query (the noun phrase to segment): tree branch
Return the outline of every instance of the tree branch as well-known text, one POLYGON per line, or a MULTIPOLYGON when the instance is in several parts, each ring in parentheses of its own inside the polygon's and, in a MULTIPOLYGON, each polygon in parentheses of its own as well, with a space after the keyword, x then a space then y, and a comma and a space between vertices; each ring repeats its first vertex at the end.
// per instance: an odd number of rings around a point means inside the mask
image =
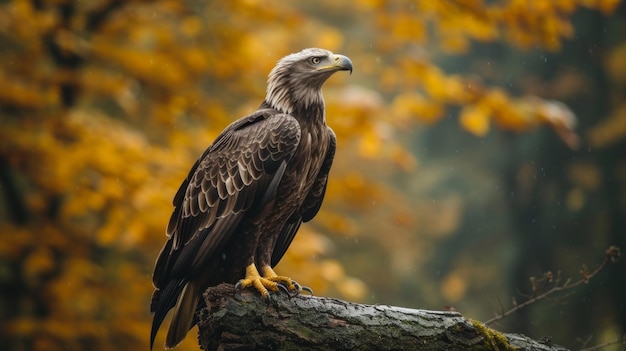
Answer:
POLYGON ((553 287, 541 293, 536 293, 540 290, 537 286, 538 279, 531 277, 531 282, 534 295, 523 303, 519 304, 515 303, 514 307, 504 312, 498 314, 494 317, 485 322, 485 324, 490 325, 534 303, 547 298, 557 293, 575 288, 583 284, 587 284, 592 279, 610 263, 614 263, 618 261, 621 255, 619 247, 612 245, 605 252, 605 256, 603 261, 596 269, 591 272, 588 269, 584 264, 580 272, 582 278, 571 284, 571 279, 567 279, 562 285, 559 271, 555 280, 551 272, 547 272, 541 280, 550 283, 554 282, 553 287))
POLYGON ((357 304, 331 298, 308 296, 289 297, 283 293, 273 293, 270 301, 265 301, 253 291, 243 291, 235 294, 233 285, 223 284, 208 289, 203 296, 208 307, 200 311, 199 332, 199 343, 203 350, 246 350, 250 349, 317 350, 333 349, 338 350, 399 350, 403 349, 420 350, 567 350, 559 346, 544 344, 519 334, 503 334, 492 329, 479 322, 466 320, 459 312, 418 310, 384 305, 373 305, 357 304))

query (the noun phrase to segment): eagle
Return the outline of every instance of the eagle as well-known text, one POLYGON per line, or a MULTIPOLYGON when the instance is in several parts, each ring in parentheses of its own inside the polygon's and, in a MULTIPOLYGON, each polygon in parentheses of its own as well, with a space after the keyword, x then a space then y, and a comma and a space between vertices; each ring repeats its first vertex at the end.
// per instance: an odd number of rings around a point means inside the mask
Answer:
POLYGON ((336 147, 336 138, 332 129, 326 125, 324 100, 321 89, 326 80, 337 71, 352 71, 352 62, 348 57, 317 48, 308 48, 279 60, 268 76, 266 97, 257 110, 227 126, 197 160, 182 183, 173 200, 174 209, 166 229, 167 239, 156 261, 152 279, 154 288, 150 309, 153 315, 150 344, 152 350, 155 337, 166 315, 173 308, 172 318, 166 338, 165 348, 172 348, 179 344, 197 321, 196 312, 205 306, 201 296, 208 287, 224 283, 236 284, 237 289, 254 288, 266 299, 270 291, 286 290, 291 293, 297 293, 303 288, 290 278, 277 275, 272 268, 280 261, 292 241, 302 222, 310 221, 318 212, 323 200, 336 147))

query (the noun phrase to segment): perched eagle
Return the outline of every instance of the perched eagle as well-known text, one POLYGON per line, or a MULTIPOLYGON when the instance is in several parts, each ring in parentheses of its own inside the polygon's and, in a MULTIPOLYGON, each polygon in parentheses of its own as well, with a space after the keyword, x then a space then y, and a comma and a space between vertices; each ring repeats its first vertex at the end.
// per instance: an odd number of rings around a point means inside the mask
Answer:
POLYGON ((230 124, 216 139, 195 163, 173 199, 174 209, 166 230, 168 238, 157 259, 153 275, 154 290, 150 309, 154 314, 151 333, 151 349, 158 330, 169 310, 173 308, 173 315, 166 339, 165 348, 172 348, 181 342, 190 328, 197 323, 196 312, 203 307, 202 294, 206 288, 225 282, 236 284, 238 289, 253 287, 264 297, 281 287, 295 293, 301 288, 288 277, 278 276, 272 269, 283 256, 301 224, 310 220, 317 214, 323 199, 336 146, 335 134, 325 123, 325 106, 320 88, 332 74, 341 70, 352 72, 352 63, 348 57, 317 48, 310 48, 280 59, 269 75, 265 100, 256 111, 230 124))

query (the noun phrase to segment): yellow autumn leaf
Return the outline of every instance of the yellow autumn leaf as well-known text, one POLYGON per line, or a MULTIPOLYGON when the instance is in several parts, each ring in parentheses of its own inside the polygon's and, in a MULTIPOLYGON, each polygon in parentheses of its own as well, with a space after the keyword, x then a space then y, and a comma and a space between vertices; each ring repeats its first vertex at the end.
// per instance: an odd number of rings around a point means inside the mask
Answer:
POLYGON ((363 300, 368 290, 366 285, 360 280, 356 278, 350 277, 346 277, 337 283, 337 287, 338 291, 350 301, 358 301, 363 300))
POLYGON ((392 111, 400 120, 404 121, 417 120, 429 124, 436 122, 443 116, 444 109, 441 103, 426 98, 421 94, 417 92, 407 92, 396 95, 392 103, 392 111))
POLYGON ((382 141, 379 137, 375 132, 371 130, 367 130, 364 134, 360 139, 359 146, 359 155, 365 158, 374 158, 378 157, 381 153, 382 145, 383 147, 382 141))
POLYGON ((404 148, 397 145, 391 145, 390 156, 396 165, 400 166, 403 170, 407 171, 411 171, 415 169, 417 165, 417 161, 413 155, 404 148))
POLYGON ((460 123, 463 128, 473 134, 479 137, 483 137, 489 132, 490 124, 490 113, 489 109, 483 106, 479 105, 472 105, 470 106, 463 107, 460 113, 459 120, 460 123))
POLYGON ((325 280, 332 282, 339 281, 345 277, 345 272, 342 266, 339 261, 331 259, 327 259, 322 262, 320 272, 325 280))
POLYGON ((465 296, 467 289, 467 283, 463 277, 457 272, 452 272, 445 277, 442 284, 441 288, 441 292, 444 297, 448 302, 452 303, 456 303, 460 301, 465 296))
POLYGON ((441 39, 440 44, 443 51, 449 54, 459 54, 466 53, 469 49, 470 44, 467 38, 465 38, 462 34, 458 33, 451 33, 450 35, 446 35, 441 39))
POLYGON ((27 256, 23 264, 23 268, 25 273, 28 278, 35 278, 40 275, 50 272, 55 266, 55 261, 52 252, 48 248, 44 247, 39 247, 34 251, 27 256))
POLYGON ((590 145, 595 148, 605 148, 611 145, 613 145, 623 140, 626 135, 626 104, 623 104, 614 110, 615 111, 606 117, 590 130, 587 132, 587 138, 590 145))
POLYGON ((341 31, 333 28, 325 28, 321 31, 318 30, 318 32, 316 35, 317 39, 316 46, 326 48, 329 50, 334 51, 338 50, 342 46, 344 39, 344 37, 341 31))
POLYGON ((615 10, 621 2, 620 0, 599 0, 599 3, 598 8, 603 14, 608 15, 614 12, 615 10))

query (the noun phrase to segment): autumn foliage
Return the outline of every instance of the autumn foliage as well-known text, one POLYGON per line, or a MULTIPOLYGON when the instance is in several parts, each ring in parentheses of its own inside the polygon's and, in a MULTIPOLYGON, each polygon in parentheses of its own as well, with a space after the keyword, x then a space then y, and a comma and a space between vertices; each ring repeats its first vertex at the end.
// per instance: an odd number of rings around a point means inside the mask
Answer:
MULTIPOLYGON (((318 46, 350 56, 356 68, 353 76, 334 76, 324 88, 329 125, 337 132, 339 150, 323 208, 313 224, 303 227, 277 270, 289 274, 321 295, 333 295, 356 301, 376 301, 362 271, 372 272, 381 286, 414 279, 410 267, 418 267, 433 257, 432 246, 461 227, 464 201, 457 196, 441 196, 435 204, 421 190, 398 187, 408 176, 431 178, 417 166, 420 158, 411 147, 411 130, 428 131, 452 116, 460 129, 479 139, 494 132, 527 134, 538 129, 555 130, 551 136, 573 149, 581 147, 581 137, 575 133, 577 117, 560 99, 568 94, 541 95, 538 90, 515 91, 495 82, 488 73, 476 74, 467 71, 447 72, 437 61, 442 57, 465 57, 475 46, 501 42, 518 51, 539 50, 556 53, 577 34, 571 19, 582 8, 610 16, 619 4, 619 0, 397 1, 356 0, 297 3, 278 1, 38 1, 16 0, 0 2, 0 334, 7 350, 147 350, 150 319, 148 310, 153 262, 162 244, 174 193, 196 158, 227 123, 255 109, 263 98, 266 76, 278 58, 306 47, 318 46), (390 257, 387 263, 399 278, 395 281, 376 270, 382 260, 350 261, 354 269, 338 259, 337 243, 360 240, 373 243, 390 257), (378 233, 394 233, 394 240, 387 240, 378 233)), ((592 147, 608 147, 626 139, 624 97, 582 138, 592 147)), ((462 300, 473 282, 471 262, 443 278, 438 291, 429 293, 453 302, 462 300)), ((616 85, 626 82, 626 51, 623 43, 606 58, 616 85)), ((179 349, 198 349, 192 333, 179 349)), ((594 174, 579 177, 584 192, 594 174)))

